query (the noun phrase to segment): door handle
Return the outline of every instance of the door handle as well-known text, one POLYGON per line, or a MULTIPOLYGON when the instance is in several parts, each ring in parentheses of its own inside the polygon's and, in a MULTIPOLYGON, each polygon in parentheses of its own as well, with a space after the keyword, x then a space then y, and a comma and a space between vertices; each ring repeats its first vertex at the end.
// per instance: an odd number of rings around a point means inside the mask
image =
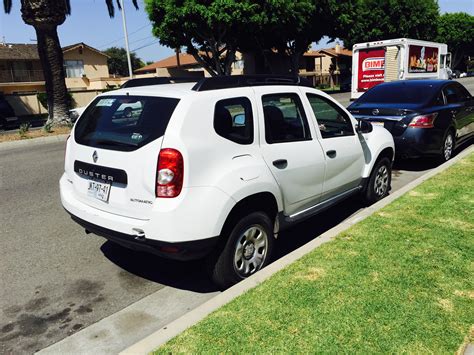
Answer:
POLYGON ((326 152, 326 155, 331 158, 337 157, 336 156, 337 152, 335 151, 337 150, 330 150, 326 152))
POLYGON ((273 165, 279 169, 285 169, 287 167, 288 163, 286 159, 280 159, 273 161, 273 165))

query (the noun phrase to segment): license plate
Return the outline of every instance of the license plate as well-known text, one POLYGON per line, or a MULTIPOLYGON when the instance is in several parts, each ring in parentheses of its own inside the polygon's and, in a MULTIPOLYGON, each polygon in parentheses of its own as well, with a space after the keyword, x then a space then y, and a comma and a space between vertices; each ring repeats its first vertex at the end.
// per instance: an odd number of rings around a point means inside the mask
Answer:
POLYGON ((371 122, 372 125, 382 126, 382 127, 384 126, 384 122, 372 121, 371 122))
POLYGON ((107 202, 108 202, 110 191, 111 184, 107 183, 102 183, 93 181, 89 181, 88 190, 88 195, 102 201, 107 202))

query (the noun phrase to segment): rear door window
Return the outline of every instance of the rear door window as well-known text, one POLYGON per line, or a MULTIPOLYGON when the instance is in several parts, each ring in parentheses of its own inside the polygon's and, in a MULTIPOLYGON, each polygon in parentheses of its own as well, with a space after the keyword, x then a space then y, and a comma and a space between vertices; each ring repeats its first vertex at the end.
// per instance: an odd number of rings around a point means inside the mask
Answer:
POLYGON ((164 135, 167 125, 179 101, 175 98, 132 96, 107 96, 98 98, 90 104, 76 124, 75 133, 75 139, 77 143, 90 146, 108 149, 129 151, 137 149, 164 135))
POLYGON ((444 94, 446 98, 447 104, 452 104, 457 103, 461 101, 459 95, 458 91, 454 85, 449 85, 443 89, 444 94))

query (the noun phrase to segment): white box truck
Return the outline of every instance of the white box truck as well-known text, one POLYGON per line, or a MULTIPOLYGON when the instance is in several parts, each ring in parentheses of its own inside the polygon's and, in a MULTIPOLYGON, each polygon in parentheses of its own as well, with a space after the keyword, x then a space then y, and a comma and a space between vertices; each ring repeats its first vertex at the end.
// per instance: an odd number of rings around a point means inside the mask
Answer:
POLYGON ((452 70, 449 68, 451 55, 448 51, 447 44, 404 38, 395 39, 355 44, 353 48, 352 74, 351 89, 351 100, 357 99, 366 91, 372 87, 383 82, 399 80, 424 79, 448 79, 452 70))

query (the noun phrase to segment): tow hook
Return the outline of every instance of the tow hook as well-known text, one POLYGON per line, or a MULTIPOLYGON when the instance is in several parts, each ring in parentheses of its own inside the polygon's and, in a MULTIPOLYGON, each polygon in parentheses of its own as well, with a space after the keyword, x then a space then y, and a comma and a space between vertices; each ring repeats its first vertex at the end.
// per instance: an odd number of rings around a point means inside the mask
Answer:
POLYGON ((132 229, 134 233, 133 235, 135 240, 138 241, 145 241, 145 233, 142 229, 136 228, 132 228, 132 229))

